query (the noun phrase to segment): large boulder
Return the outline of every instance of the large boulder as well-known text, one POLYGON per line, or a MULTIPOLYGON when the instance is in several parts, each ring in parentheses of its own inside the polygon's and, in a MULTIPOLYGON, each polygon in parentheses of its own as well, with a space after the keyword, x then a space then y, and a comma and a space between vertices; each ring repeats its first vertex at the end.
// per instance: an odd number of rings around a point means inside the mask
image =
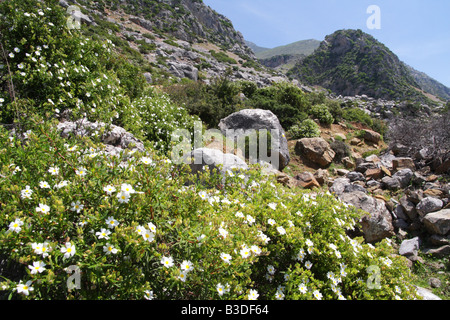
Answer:
POLYGON ((295 148, 297 154, 304 157, 309 161, 320 166, 320 167, 325 168, 331 164, 336 154, 330 146, 324 139, 320 138, 304 138, 297 141, 295 148))
MULTIPOLYGON (((270 163, 276 169, 281 171, 290 163, 290 157, 287 140, 284 130, 275 114, 268 110, 256 109, 246 109, 235 113, 221 120, 219 124, 219 128, 226 137, 233 140, 239 144, 244 145, 245 137, 249 137, 251 142, 256 133, 260 132, 255 143, 259 143, 266 138, 260 134, 265 131, 270 134, 270 139, 267 135, 267 142, 270 147, 270 156, 266 150, 259 150, 257 161, 264 161, 270 163)), ((254 149, 251 149, 257 146, 249 146, 250 154, 254 149)))
POLYGON ((391 237, 395 234, 392 222, 392 217, 386 206, 384 201, 370 196, 360 191, 356 191, 349 193, 342 193, 339 197, 340 200, 368 213, 361 218, 360 223, 359 221, 366 242, 373 243, 381 241, 382 239, 391 237))
POLYGON ((219 150, 215 149, 204 148, 200 148, 194 150, 188 154, 183 157, 183 162, 189 165, 193 174, 197 174, 205 171, 207 166, 210 172, 212 172, 215 170, 223 175, 227 173, 232 173, 235 171, 244 171, 248 169, 246 162, 240 158, 232 154, 224 153, 219 150))
POLYGON ((374 131, 370 130, 365 130, 364 139, 367 141, 377 144, 381 141, 381 135, 378 133, 374 131))

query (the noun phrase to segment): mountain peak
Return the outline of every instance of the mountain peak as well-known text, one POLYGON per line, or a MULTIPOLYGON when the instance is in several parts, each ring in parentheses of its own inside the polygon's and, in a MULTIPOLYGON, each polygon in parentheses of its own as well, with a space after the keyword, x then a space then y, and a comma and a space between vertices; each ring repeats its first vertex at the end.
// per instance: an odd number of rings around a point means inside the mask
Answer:
POLYGON ((423 92, 427 92, 426 88, 422 88, 407 66, 390 50, 383 44, 370 35, 360 30, 344 29, 335 32, 325 37, 316 51, 311 55, 300 61, 289 71, 289 75, 298 79, 310 85, 317 85, 329 89, 337 94, 348 96, 352 96, 365 94, 374 98, 379 98, 391 100, 413 100, 430 102, 423 92))

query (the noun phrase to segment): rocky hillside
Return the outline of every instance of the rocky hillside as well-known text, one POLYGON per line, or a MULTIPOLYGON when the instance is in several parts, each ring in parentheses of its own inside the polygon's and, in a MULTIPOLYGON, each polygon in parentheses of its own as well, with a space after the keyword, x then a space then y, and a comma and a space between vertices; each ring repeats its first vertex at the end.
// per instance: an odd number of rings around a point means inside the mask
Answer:
MULTIPOLYGON (((112 40, 118 50, 133 60, 137 60, 137 65, 147 72, 146 76, 149 81, 156 84, 171 78, 176 81, 185 78, 196 81, 201 80, 206 82, 226 74, 232 79, 255 81, 259 86, 272 84, 270 78, 277 75, 274 71, 264 68, 257 60, 253 52, 246 43, 241 33, 235 30, 230 20, 205 5, 202 1, 188 0, 146 1, 128 0, 120 2, 116 1, 100 2, 80 1, 79 4, 83 13, 83 22, 89 25, 90 35, 96 36, 101 35, 112 40)), ((61 0, 60 3, 67 8, 71 3, 61 0)))
POLYGON ((358 30, 339 30, 325 38, 318 49, 311 55, 297 64, 288 74, 310 85, 318 85, 329 89, 338 94, 352 96, 365 94, 374 98, 381 98, 391 100, 406 100, 410 99, 423 102, 429 100, 426 93, 431 93, 429 87, 425 85, 414 76, 410 69, 405 66, 393 52, 370 35, 358 30))

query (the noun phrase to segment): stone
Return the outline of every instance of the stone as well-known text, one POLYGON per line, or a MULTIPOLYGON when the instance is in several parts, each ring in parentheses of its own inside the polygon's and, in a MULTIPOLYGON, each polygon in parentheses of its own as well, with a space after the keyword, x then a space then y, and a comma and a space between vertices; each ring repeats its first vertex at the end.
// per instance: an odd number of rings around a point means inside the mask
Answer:
POLYGON ((431 291, 421 287, 417 287, 416 285, 417 296, 418 294, 424 300, 442 300, 442 299, 432 293, 431 291))
POLYGON ((332 185, 329 189, 330 192, 336 194, 334 195, 339 196, 344 193, 345 187, 345 186, 350 184, 350 180, 348 178, 342 177, 343 178, 338 178, 334 180, 332 185))
POLYGON ((344 157, 341 161, 344 166, 348 169, 351 169, 355 167, 355 163, 349 158, 351 157, 344 157))
POLYGON ((396 179, 392 177, 386 176, 387 177, 383 177, 381 181, 383 186, 387 189, 391 190, 395 190, 400 189, 400 182, 396 179))
POLYGON ((367 213, 361 218, 360 223, 366 242, 373 243, 380 241, 385 238, 391 237, 395 234, 392 222, 392 217, 390 213, 387 209, 384 201, 372 197, 360 191, 349 193, 344 192, 339 195, 339 199, 345 203, 346 203, 364 211, 367 213))
POLYGON ((318 165, 323 168, 329 166, 332 162, 336 154, 331 148, 329 144, 324 139, 320 138, 304 138, 297 141, 295 148, 296 153, 301 156, 303 156, 308 160, 318 165))
POLYGON ((419 215, 423 217, 429 213, 439 211, 443 206, 443 201, 439 199, 431 197, 427 197, 423 199, 417 204, 416 209, 419 215))
POLYGON ((428 189, 423 192, 423 194, 424 196, 438 198, 442 198, 446 197, 446 192, 444 190, 438 189, 428 189))
POLYGON ((436 288, 440 288, 442 284, 440 280, 437 278, 432 277, 428 279, 428 284, 431 286, 429 287, 436 288))
POLYGON ((247 109, 234 113, 220 121, 219 126, 220 130, 227 138, 244 145, 244 138, 250 134, 263 130, 267 130, 271 135, 271 141, 267 141, 267 143, 271 143, 271 156, 269 160, 265 152, 260 152, 258 159, 269 162, 278 170, 282 171, 290 162, 290 156, 285 132, 276 116, 270 110, 254 109, 247 109), (270 159, 274 159, 274 161, 270 161, 270 159))
POLYGON ((356 184, 349 184, 344 187, 344 193, 351 193, 357 191, 365 193, 367 193, 367 191, 363 186, 356 184))
POLYGON ((362 144, 362 141, 358 138, 353 138, 350 140, 350 144, 353 146, 357 146, 362 144))
POLYGON ((417 212, 416 207, 414 203, 408 200, 407 196, 404 196, 399 199, 399 202, 405 213, 409 218, 411 220, 415 220, 417 217, 417 212))
POLYGON ((419 237, 415 237, 415 238, 407 240, 404 240, 401 244, 399 250, 399 254, 408 258, 408 257, 413 256, 417 256, 420 245, 420 241, 419 237))
POLYGON ((442 258, 450 255, 450 245, 446 245, 436 248, 429 248, 422 250, 423 253, 428 254, 434 257, 438 258, 442 258))
POLYGON ((381 179, 384 175, 384 173, 381 168, 375 168, 371 169, 367 169, 365 173, 365 176, 367 180, 368 180, 372 179, 377 180, 381 179))
POLYGON ((217 169, 223 176, 229 171, 246 171, 248 168, 248 164, 240 158, 232 154, 226 154, 216 149, 200 148, 194 150, 188 154, 183 158, 183 162, 189 165, 193 174, 197 174, 205 171, 205 166, 209 167, 210 173, 217 169))
POLYGON ((370 130, 363 130, 365 131, 364 138, 367 141, 377 144, 381 141, 381 135, 378 133, 374 131, 370 130))
POLYGON ((423 219, 423 223, 426 229, 430 234, 445 235, 450 231, 450 209, 444 209, 439 211, 427 214, 423 219))
POLYGON ((62 121, 57 125, 57 129, 61 132, 60 135, 65 138, 69 137, 70 135, 83 136, 89 136, 96 132, 100 132, 103 128, 107 128, 109 130, 105 130, 100 138, 102 143, 121 149, 129 149, 144 152, 145 150, 143 142, 134 137, 135 136, 124 129, 115 125, 107 125, 101 122, 91 122, 83 118, 74 122, 68 121, 62 121))
POLYGON ((146 80, 147 83, 151 84, 153 82, 152 78, 152 74, 148 72, 145 72, 143 75, 146 80))
POLYGON ((314 177, 313 173, 305 172, 304 173, 298 174, 295 178, 298 182, 299 185, 303 188, 307 189, 311 189, 316 188, 314 187, 320 188, 320 185, 314 177))
POLYGON ((416 170, 416 167, 412 158, 402 157, 404 158, 397 158, 393 160, 392 161, 393 171, 398 171, 403 169, 407 169, 416 170))
POLYGON ((173 74, 175 76, 181 78, 187 78, 197 82, 198 78, 198 69, 195 67, 189 64, 175 62, 171 61, 172 62, 168 62, 169 66, 169 72, 173 74))
POLYGON ((401 205, 398 205, 394 208, 393 213, 398 219, 403 219, 401 220, 408 221, 410 219, 401 205))
POLYGON ((363 174, 359 172, 354 171, 347 173, 347 177, 351 182, 358 181, 365 181, 365 178, 363 174))
POLYGON ((409 184, 413 175, 413 171, 410 169, 402 169, 394 174, 392 177, 394 179, 398 180, 401 188, 406 188, 409 184))
POLYGON ((322 185, 328 185, 329 178, 329 174, 327 170, 322 169, 318 169, 314 174, 314 177, 319 184, 322 185))

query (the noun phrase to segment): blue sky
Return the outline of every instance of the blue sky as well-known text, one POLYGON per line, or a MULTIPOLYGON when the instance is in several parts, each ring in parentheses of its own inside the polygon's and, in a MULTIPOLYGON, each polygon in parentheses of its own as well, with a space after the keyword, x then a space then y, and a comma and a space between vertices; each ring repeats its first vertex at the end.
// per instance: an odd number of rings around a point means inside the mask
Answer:
POLYGON ((418 70, 424 72, 450 88, 450 0, 308 0, 202 0, 213 9, 229 18, 233 23, 234 27, 244 35, 245 39, 253 42, 260 46, 271 48, 306 39, 316 39, 322 41, 326 35, 330 34, 339 29, 360 29, 372 35, 391 49, 403 61, 418 70), (371 4, 380 7, 381 29, 369 29, 366 23, 371 15, 367 13, 367 9, 371 4))

